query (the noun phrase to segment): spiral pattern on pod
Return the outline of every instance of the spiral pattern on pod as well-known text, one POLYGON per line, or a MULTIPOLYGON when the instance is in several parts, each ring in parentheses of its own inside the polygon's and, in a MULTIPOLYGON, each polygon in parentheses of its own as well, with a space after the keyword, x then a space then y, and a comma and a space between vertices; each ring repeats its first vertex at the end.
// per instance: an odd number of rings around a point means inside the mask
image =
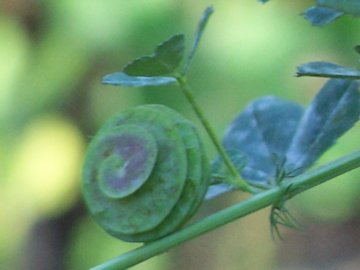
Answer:
POLYGON ((201 141, 193 124, 171 109, 162 105, 145 105, 130 109, 110 119, 100 130, 90 143, 86 154, 83 172, 83 193, 86 204, 94 219, 110 234, 125 241, 140 242, 148 242, 162 237, 174 231, 180 227, 193 215, 200 205, 206 192, 210 175, 209 162, 205 155, 201 141))

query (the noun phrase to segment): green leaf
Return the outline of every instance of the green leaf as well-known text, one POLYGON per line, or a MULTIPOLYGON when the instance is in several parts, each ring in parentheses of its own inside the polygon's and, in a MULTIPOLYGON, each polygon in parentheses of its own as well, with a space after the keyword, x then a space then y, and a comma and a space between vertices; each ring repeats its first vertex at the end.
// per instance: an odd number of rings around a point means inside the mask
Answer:
POLYGON ((167 75, 172 73, 176 70, 183 58, 185 46, 184 41, 184 34, 179 34, 173 36, 161 44, 157 46, 153 54, 149 56, 144 56, 137 59, 132 62, 125 67, 123 71, 127 74, 131 76, 143 76, 147 77, 167 75))
POLYGON ((102 83, 105 84, 113 85, 117 86, 134 87, 151 86, 155 86, 171 84, 176 83, 176 79, 172 77, 163 77, 159 76, 153 77, 131 76, 128 75, 122 72, 117 72, 115 73, 109 74, 103 77, 102 79, 102 83))
POLYGON ((214 10, 211 6, 206 8, 200 21, 198 27, 190 52, 187 59, 182 73, 185 74, 186 74, 194 56, 204 31, 207 23, 211 15, 214 11, 214 10))
POLYGON ((347 131, 359 120, 360 114, 360 94, 358 90, 359 85, 357 81, 351 80, 332 79, 327 82, 304 113, 287 153, 287 168, 291 170, 300 168, 303 171, 309 167, 330 147, 335 143, 337 139, 347 131))
POLYGON ((302 65, 297 68, 297 76, 307 76, 324 77, 332 78, 355 79, 360 79, 360 71, 356 69, 342 66, 335 64, 327 62, 320 61, 318 62, 313 62, 307 63, 302 65))

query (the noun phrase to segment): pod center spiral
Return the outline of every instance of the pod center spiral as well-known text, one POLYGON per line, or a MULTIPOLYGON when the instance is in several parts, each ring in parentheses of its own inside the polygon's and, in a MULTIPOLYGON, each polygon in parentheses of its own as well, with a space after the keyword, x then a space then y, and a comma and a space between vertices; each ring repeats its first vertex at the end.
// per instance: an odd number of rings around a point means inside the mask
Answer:
POLYGON ((107 196, 111 198, 118 199, 123 198, 133 193, 143 185, 150 175, 155 164, 157 155, 157 148, 155 138, 142 128, 134 125, 126 125, 112 130, 104 137, 106 148, 103 152, 104 159, 101 163, 98 173, 99 186, 102 192, 107 196))

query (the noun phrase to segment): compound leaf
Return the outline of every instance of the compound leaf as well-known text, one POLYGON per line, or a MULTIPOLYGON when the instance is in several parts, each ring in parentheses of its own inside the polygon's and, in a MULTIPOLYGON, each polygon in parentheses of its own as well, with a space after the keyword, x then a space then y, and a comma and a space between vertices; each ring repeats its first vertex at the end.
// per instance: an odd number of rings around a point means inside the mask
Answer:
POLYGON ((297 76, 306 76, 325 77, 331 78, 354 79, 360 79, 360 71, 356 69, 343 66, 327 62, 321 61, 317 61, 319 62, 313 62, 307 63, 302 65, 297 68, 297 76))
MULTIPOLYGON (((301 106, 295 103, 281 100, 274 97, 265 97, 254 101, 231 123, 226 132, 222 143, 226 150, 234 156, 234 149, 246 156, 247 163, 243 169, 239 171, 244 178, 250 181, 255 181, 268 184, 273 184, 290 175, 295 176, 306 170, 329 148, 335 143, 338 138, 351 128, 360 117, 360 94, 358 90, 359 83, 355 80, 332 79, 325 84, 304 113, 301 106)), ((231 186, 219 185, 214 187, 211 194, 222 193, 234 188, 231 186)))
POLYGON ((109 74, 103 77, 102 79, 102 83, 105 84, 114 85, 116 86, 135 87, 152 86, 156 86, 176 83, 176 79, 172 77, 164 77, 158 76, 154 77, 132 76, 130 76, 122 72, 118 72, 110 74, 109 74))
POLYGON ((157 46, 153 54, 149 56, 144 56, 139 58, 135 60, 129 64, 124 68, 124 73, 125 73, 131 76, 141 76, 145 77, 160 76, 167 75, 173 73, 178 67, 182 60, 184 55, 185 43, 185 39, 183 34, 179 34, 173 36, 169 39, 157 46))

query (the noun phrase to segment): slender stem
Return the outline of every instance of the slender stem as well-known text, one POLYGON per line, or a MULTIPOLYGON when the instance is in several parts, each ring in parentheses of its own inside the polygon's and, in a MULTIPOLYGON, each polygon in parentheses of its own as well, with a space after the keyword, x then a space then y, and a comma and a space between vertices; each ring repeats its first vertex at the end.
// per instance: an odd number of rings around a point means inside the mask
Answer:
POLYGON ((121 270, 135 265, 152 257, 160 254, 166 251, 170 248, 217 228, 230 222, 259 210, 275 203, 284 197, 288 199, 304 191, 340 175, 356 168, 360 167, 360 150, 349 155, 297 177, 284 181, 278 186, 253 196, 246 200, 215 213, 185 228, 166 237, 144 245, 131 251, 95 267, 91 270, 121 270))
POLYGON ((228 169, 232 177, 228 182, 236 186, 240 189, 247 192, 252 193, 256 193, 252 186, 247 183, 246 181, 241 178, 238 171, 228 156, 224 149, 222 145, 219 141, 207 119, 201 109, 197 104, 194 97, 191 92, 186 80, 183 76, 176 76, 177 80, 183 93, 188 101, 192 107, 195 113, 201 122, 209 136, 216 149, 224 161, 225 165, 228 169))

